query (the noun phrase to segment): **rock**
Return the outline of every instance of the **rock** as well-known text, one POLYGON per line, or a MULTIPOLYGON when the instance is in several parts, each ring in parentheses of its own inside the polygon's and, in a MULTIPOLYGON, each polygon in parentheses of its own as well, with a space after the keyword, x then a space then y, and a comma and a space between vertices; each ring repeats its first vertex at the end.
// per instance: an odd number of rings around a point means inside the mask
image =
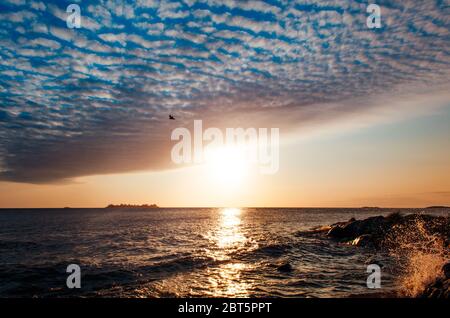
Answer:
POLYGON ((281 272, 291 272, 293 271, 293 267, 289 263, 285 262, 287 263, 282 264, 277 267, 277 270, 281 272))
POLYGON ((427 287, 425 289, 419 296, 421 298, 435 298, 450 299, 450 279, 438 279, 433 283, 431 284, 427 287))
POLYGON ((374 246, 373 242, 373 238, 372 235, 368 234, 364 234, 360 236, 351 241, 351 245, 355 246, 366 247, 372 247, 374 246))
POLYGON ((424 290, 419 296, 421 298, 437 298, 450 299, 450 263, 448 263, 443 266, 442 270, 444 275, 444 277, 439 278, 435 281, 427 286, 424 290))
POLYGON ((367 234, 375 235, 379 235, 387 229, 387 225, 388 221, 382 216, 377 216, 362 220, 351 220, 347 222, 334 224, 328 232, 327 236, 334 238, 340 239, 353 240, 360 236, 367 234))
POLYGON ((347 234, 343 229, 341 226, 333 226, 335 227, 331 227, 331 229, 327 232, 327 236, 335 238, 345 238, 347 234))
POLYGON ((448 279, 450 279, 450 262, 446 264, 445 264, 442 269, 445 277, 448 279))
POLYGON ((442 238, 446 248, 450 243, 450 218, 419 214, 412 214, 404 216, 398 213, 394 213, 386 217, 380 216, 370 217, 363 220, 358 220, 350 219, 349 221, 332 224, 327 233, 328 237, 344 242, 348 242, 360 246, 370 242, 377 248, 385 248, 392 249, 397 247, 399 241, 395 239, 395 235, 401 235, 401 231, 416 231, 422 228, 431 235, 437 235, 442 238), (364 236, 364 243, 359 244, 359 240, 354 240, 364 235, 371 235, 371 240, 364 236))
POLYGON ((353 222, 353 226, 352 228, 358 236, 366 234, 370 234, 374 235, 384 231, 387 227, 387 223, 386 219, 382 216, 374 216, 376 217, 371 217, 364 220, 360 221, 353 222))

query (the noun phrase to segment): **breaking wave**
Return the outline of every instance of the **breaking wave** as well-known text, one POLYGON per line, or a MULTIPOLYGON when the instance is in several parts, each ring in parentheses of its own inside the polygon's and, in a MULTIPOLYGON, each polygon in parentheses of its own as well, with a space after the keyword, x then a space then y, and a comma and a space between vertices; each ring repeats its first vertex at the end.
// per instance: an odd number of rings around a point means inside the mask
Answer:
POLYGON ((433 282, 442 275, 442 268, 450 259, 447 237, 448 218, 426 219, 426 216, 417 215, 409 222, 396 225, 387 236, 385 243, 388 248, 390 255, 396 259, 398 264, 401 268, 396 284, 399 288, 399 292, 400 296, 409 297, 416 297, 420 295, 429 284, 433 282))

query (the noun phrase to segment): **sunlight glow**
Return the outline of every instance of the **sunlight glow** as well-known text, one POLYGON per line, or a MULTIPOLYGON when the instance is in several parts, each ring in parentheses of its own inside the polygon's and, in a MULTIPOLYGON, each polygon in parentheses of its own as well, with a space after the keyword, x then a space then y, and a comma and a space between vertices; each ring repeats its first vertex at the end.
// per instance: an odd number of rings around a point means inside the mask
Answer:
POLYGON ((205 158, 207 174, 212 177, 213 180, 221 186, 229 188, 241 186, 247 177, 250 167, 249 161, 246 157, 245 152, 242 148, 229 146, 225 147, 212 149, 205 152, 205 158))
POLYGON ((240 219, 241 210, 236 208, 227 208, 220 211, 220 219, 219 230, 217 234, 217 243, 220 248, 227 248, 238 247, 235 245, 240 245, 244 243, 246 239, 240 230, 241 218, 240 219))

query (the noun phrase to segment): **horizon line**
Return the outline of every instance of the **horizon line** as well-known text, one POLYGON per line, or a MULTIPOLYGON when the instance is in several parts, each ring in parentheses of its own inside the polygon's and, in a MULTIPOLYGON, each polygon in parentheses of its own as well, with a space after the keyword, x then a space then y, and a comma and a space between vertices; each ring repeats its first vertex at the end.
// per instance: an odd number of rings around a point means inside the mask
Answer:
MULTIPOLYGON (((252 209, 418 209, 441 208, 446 208, 450 209, 450 205, 432 205, 428 206, 393 207, 385 206, 335 206, 337 207, 329 206, 243 206, 239 207, 233 206, 175 206, 171 207, 167 206, 148 207, 147 209, 222 209, 229 208, 252 209)), ((107 206, 87 207, 65 206, 61 207, 0 207, 0 210, 17 209, 17 210, 22 209, 120 209, 120 207, 114 208, 108 208, 107 206)), ((141 208, 137 206, 133 208, 141 208)), ((123 207, 124 210, 127 207, 123 207)), ((143 209, 146 207, 142 207, 143 209)))

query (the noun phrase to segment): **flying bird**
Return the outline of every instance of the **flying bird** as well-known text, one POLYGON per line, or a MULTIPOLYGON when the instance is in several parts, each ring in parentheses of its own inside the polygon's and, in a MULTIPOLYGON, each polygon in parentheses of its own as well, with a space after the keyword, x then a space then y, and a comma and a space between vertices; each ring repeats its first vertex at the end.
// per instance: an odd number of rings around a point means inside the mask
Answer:
POLYGON ((169 119, 171 120, 175 120, 175 117, 173 115, 169 115, 169 119))

